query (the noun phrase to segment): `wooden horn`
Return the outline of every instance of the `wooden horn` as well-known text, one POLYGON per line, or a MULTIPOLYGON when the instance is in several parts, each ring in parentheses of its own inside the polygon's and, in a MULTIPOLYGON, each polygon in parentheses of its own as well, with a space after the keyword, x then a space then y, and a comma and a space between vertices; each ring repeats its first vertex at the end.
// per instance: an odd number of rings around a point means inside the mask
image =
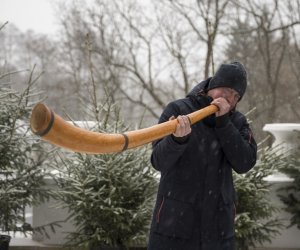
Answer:
MULTIPOLYGON (((44 103, 38 103, 33 109, 30 120, 31 129, 33 133, 42 137, 42 139, 60 147, 76 152, 92 154, 99 154, 119 152, 146 144, 174 133, 175 130, 178 123, 177 119, 172 120, 146 128, 127 132, 123 134, 112 134, 93 132, 74 126, 49 109, 44 103)), ((209 106, 194 112, 187 115, 192 125, 193 124, 214 113, 218 110, 218 107, 214 105, 209 105, 209 106)))

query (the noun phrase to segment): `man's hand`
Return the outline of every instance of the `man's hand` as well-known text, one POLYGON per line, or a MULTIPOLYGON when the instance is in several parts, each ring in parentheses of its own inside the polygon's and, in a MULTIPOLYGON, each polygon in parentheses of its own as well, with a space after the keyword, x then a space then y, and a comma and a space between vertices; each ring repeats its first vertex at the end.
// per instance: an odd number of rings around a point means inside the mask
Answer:
MULTIPOLYGON (((190 122, 187 116, 183 116, 179 115, 177 118, 178 122, 178 124, 174 133, 172 134, 176 137, 182 137, 186 136, 191 133, 191 127, 190 122)), ((172 120, 176 118, 173 116, 168 120, 172 120)))
POLYGON ((216 112, 216 116, 220 116, 224 115, 230 111, 231 109, 231 107, 229 103, 225 98, 221 97, 215 99, 210 103, 215 105, 218 106, 219 110, 219 111, 216 112))

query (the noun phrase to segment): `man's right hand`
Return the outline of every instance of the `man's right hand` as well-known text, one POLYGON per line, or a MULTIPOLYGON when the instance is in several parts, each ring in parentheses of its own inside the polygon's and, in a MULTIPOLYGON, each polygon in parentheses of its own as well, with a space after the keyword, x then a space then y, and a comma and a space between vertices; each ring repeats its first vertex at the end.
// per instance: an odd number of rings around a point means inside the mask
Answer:
MULTIPOLYGON (((183 116, 179 115, 177 118, 178 122, 178 124, 174 133, 173 132, 173 136, 178 137, 182 137, 186 136, 191 133, 191 125, 188 117, 184 115, 183 116)), ((176 118, 173 116, 168 120, 172 120, 176 118)))

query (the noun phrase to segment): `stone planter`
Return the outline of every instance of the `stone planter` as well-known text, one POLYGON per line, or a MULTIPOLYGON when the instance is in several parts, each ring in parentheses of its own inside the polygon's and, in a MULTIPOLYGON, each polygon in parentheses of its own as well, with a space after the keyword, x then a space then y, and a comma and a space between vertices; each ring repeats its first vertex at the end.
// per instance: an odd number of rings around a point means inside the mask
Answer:
POLYGON ((11 236, 7 235, 0 235, 0 250, 7 250, 9 249, 9 245, 11 238, 11 236))
MULTIPOLYGON (((272 124, 266 124, 263 129, 263 130, 268 132, 274 136, 274 141, 271 147, 278 147, 280 148, 279 152, 282 153, 295 152, 299 152, 300 140, 300 123, 276 123, 272 124)), ((276 205, 280 210, 275 216, 283 220, 285 226, 288 226, 290 217, 290 214, 284 211, 284 206, 283 204, 277 195, 277 190, 280 188, 290 184, 290 182, 294 180, 281 173, 276 173, 267 177, 265 180, 271 183, 271 189, 269 194, 271 202, 276 205)), ((300 249, 300 233, 299 229, 295 226, 291 227, 287 227, 282 230, 280 235, 273 239, 271 243, 264 243, 264 249, 296 249, 296 250, 300 249)))
POLYGON ((267 124, 263 127, 263 131, 269 132, 270 133, 274 136, 275 140, 272 145, 272 147, 278 146, 279 147, 283 150, 283 152, 300 150, 299 149, 300 143, 300 123, 275 123, 271 124, 267 124))

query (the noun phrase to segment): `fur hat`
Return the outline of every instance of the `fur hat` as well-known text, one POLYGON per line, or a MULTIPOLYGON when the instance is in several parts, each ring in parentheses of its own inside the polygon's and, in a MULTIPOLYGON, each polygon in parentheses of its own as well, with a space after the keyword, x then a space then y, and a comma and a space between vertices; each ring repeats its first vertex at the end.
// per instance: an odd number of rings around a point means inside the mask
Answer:
POLYGON ((236 61, 228 64, 221 64, 217 71, 210 81, 207 90, 220 87, 227 87, 233 89, 238 92, 239 96, 240 94, 240 100, 244 94, 246 90, 247 84, 247 74, 245 69, 243 65, 239 62, 236 61))

